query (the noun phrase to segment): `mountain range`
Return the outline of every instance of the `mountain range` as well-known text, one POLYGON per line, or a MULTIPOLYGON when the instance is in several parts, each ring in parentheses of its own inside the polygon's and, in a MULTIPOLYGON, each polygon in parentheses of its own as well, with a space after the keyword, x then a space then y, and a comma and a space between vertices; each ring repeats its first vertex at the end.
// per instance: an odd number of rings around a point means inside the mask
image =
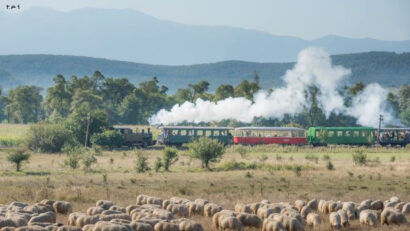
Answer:
POLYGON ((0 10, 0 27, 2 32, 0 38, 0 54, 42 54, 83 56, 104 58, 134 62, 167 65, 188 65, 202 63, 211 63, 229 60, 240 60, 252 62, 294 62, 299 51, 309 46, 315 46, 323 48, 331 54, 343 54, 373 51, 410 52, 410 40, 402 41, 384 41, 367 38, 357 39, 331 35, 313 40, 308 40, 287 36, 279 36, 260 31, 232 27, 216 26, 199 26, 189 25, 158 19, 140 12, 128 9, 104 9, 88 8, 80 9, 69 12, 62 12, 46 8, 32 8, 20 13, 10 13, 0 10))
MULTIPOLYGON (((211 83, 211 90, 224 83, 236 84, 245 79, 252 80, 255 71, 260 77, 261 86, 266 89, 282 85, 281 77, 285 74, 286 70, 291 69, 295 63, 262 63, 238 61, 228 61, 205 64, 172 66, 168 65, 154 65, 87 57, 55 55, 1 55, 0 60, 0 85, 6 89, 19 85, 33 84, 45 88, 52 85, 52 78, 58 74, 62 74, 68 78, 74 75, 80 76, 91 75, 96 70, 101 71, 105 76, 114 77, 126 77, 135 84, 157 76, 161 84, 168 86, 172 92, 179 88, 185 87, 190 83, 195 83, 205 79, 211 83)), ((410 53, 376 52, 360 53, 330 56, 334 65, 341 65, 350 69, 352 73, 348 78, 347 85, 361 81, 365 83, 376 82, 388 87, 395 87, 405 84, 410 84, 410 53)))

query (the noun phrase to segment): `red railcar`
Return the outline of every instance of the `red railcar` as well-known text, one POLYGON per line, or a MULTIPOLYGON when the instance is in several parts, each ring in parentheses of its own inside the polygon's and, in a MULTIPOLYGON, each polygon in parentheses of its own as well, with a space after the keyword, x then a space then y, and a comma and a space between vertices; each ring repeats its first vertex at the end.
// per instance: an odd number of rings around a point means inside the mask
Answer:
POLYGON ((304 129, 291 127, 241 127, 235 129, 234 143, 237 144, 255 145, 258 144, 283 144, 302 145, 307 144, 307 140, 304 129))

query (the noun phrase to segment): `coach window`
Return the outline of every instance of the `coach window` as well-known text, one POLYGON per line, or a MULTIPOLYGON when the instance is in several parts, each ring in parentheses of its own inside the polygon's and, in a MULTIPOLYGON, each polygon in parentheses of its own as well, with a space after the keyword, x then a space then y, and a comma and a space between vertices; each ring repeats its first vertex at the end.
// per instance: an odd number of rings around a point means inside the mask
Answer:
POLYGON ((204 131, 202 130, 197 130, 197 136, 203 136, 204 131))
POLYGON ((338 137, 342 137, 343 135, 343 131, 337 131, 337 135, 338 137))
POLYGON ((318 131, 316 131, 316 137, 319 137, 320 132, 318 131))
POLYGON ((361 132, 362 136, 362 137, 366 137, 366 132, 364 131, 361 132))
POLYGON ((359 131, 354 131, 353 134, 354 137, 358 137, 359 135, 359 131))
POLYGON ((334 131, 329 131, 328 135, 329 133, 329 137, 333 137, 334 135, 334 131))
POLYGON ((172 133, 171 134, 175 136, 177 136, 179 134, 179 130, 172 130, 172 133))
POLYGON ((187 131, 185 130, 181 130, 180 133, 181 136, 186 136, 187 135, 187 131))
POLYGON ((213 132, 213 136, 219 136, 219 131, 218 130, 214 130, 213 132))
POLYGON ((227 132, 223 130, 221 131, 220 132, 220 136, 226 136, 227 132))
POLYGON ((212 136, 212 131, 210 130, 206 130, 205 133, 206 136, 212 136))
POLYGON ((347 136, 351 136, 351 131, 346 131, 345 134, 347 136))

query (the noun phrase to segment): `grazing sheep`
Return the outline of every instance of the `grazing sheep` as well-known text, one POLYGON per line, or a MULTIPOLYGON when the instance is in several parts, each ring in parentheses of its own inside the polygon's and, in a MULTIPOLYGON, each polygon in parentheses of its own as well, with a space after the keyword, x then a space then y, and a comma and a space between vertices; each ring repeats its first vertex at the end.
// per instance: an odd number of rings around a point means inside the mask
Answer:
POLYGON ((243 213, 241 213, 236 216, 239 221, 243 224, 243 226, 253 227, 258 228, 262 226, 262 220, 257 215, 253 214, 243 213))
POLYGON ((135 209, 140 208, 140 206, 138 205, 130 205, 126 207, 126 213, 130 215, 131 215, 131 212, 135 209))
POLYGON ((280 214, 286 217, 289 217, 297 219, 301 224, 304 224, 304 219, 298 211, 294 209, 290 208, 286 208, 282 210, 280 214))
POLYGON ((14 220, 8 219, 4 219, 0 218, 0 228, 9 227, 17 227, 17 224, 12 221, 14 220))
POLYGON ((55 201, 53 205, 54 211, 57 213, 64 214, 68 214, 72 212, 72 207, 71 203, 64 201, 55 201))
POLYGON ((376 200, 372 202, 370 206, 371 209, 374 210, 383 210, 383 202, 380 200, 376 200))
POLYGON ((318 227, 319 226, 321 222, 320 217, 318 214, 311 212, 313 213, 309 213, 306 218, 307 225, 315 227, 318 227))
POLYGON ((212 218, 212 222, 214 227, 217 228, 219 227, 219 224, 221 217, 226 216, 234 216, 236 215, 235 212, 228 210, 223 210, 221 211, 220 211, 214 214, 212 218))
POLYGON ((154 226, 154 230, 157 231, 179 231, 179 228, 177 224, 176 226, 176 224, 164 221, 162 221, 158 223, 154 226))
POLYGON ((304 205, 305 207, 306 203, 306 202, 302 200, 296 200, 294 203, 295 206, 298 210, 300 212, 304 205))
POLYGON ((389 199, 390 202, 394 202, 398 203, 402 201, 396 196, 394 196, 389 199))
POLYGON ((163 219, 153 218, 143 218, 138 220, 132 221, 135 222, 139 222, 148 224, 152 227, 153 227, 158 223, 163 221, 167 221, 163 219))
POLYGON ((42 204, 45 204, 51 206, 52 208, 55 201, 53 200, 43 199, 45 200, 43 200, 38 203, 42 204))
POLYGON ((320 208, 320 212, 324 214, 329 214, 329 205, 331 201, 325 201, 323 202, 322 203, 322 204, 320 208))
POLYGON ((188 208, 188 215, 190 216, 199 215, 203 215, 204 210, 204 206, 202 204, 194 202, 190 202, 186 204, 188 208))
POLYGON ((71 226, 76 226, 76 220, 79 219, 77 218, 81 216, 86 215, 86 214, 79 212, 73 212, 75 213, 71 213, 68 217, 68 225, 71 226))
POLYGON ((24 226, 22 227, 17 228, 13 231, 46 231, 48 230, 43 227, 39 226, 24 226))
POLYGON ((222 207, 221 207, 217 205, 212 203, 209 203, 204 206, 204 212, 205 216, 210 217, 211 217, 216 213, 222 210, 222 207))
POLYGON ((406 203, 404 206, 403 204, 402 213, 408 215, 406 214, 410 214, 410 202, 406 203))
POLYGON ((173 215, 177 215, 181 217, 187 217, 188 215, 188 210, 186 206, 181 204, 170 204, 166 209, 172 213, 173 215))
POLYGON ((101 207, 105 210, 107 210, 112 206, 115 204, 111 201, 107 200, 100 200, 96 202, 96 206, 101 207))
POLYGON ((271 208, 266 208, 262 207, 260 208, 259 208, 257 212, 257 216, 261 218, 262 219, 263 219, 267 218, 270 214, 275 213, 275 210, 271 208))
POLYGON ((131 231, 132 228, 128 226, 119 224, 112 223, 110 222, 100 221, 96 223, 93 228, 92 231, 131 231))
POLYGON ((180 204, 184 204, 189 202, 191 201, 185 198, 176 197, 172 197, 171 199, 170 197, 170 201, 174 202, 172 203, 180 204))
POLYGON ((0 228, 0 231, 13 231, 17 228, 15 227, 2 227, 4 228, 0 228))
POLYGON ((56 231, 82 231, 82 229, 74 226, 62 226, 58 227, 56 231))
POLYGON ((341 219, 341 223, 343 227, 347 227, 349 224, 349 222, 347 214, 345 210, 341 209, 336 212, 339 214, 339 215, 341 219))
POLYGON ((101 207, 97 206, 98 207, 91 207, 87 209, 86 213, 91 216, 92 215, 96 215, 100 214, 105 210, 101 207))
POLYGON ((53 207, 51 205, 42 203, 36 203, 35 206, 37 207, 38 213, 43 213, 51 211, 49 212, 55 212, 53 207))
POLYGON ((203 206, 209 203, 209 201, 204 199, 198 198, 200 199, 196 199, 194 202, 198 204, 201 204, 203 206))
POLYGON ((242 224, 237 218, 233 216, 225 215, 226 216, 221 216, 219 220, 219 227, 223 230, 227 230, 225 229, 232 230, 236 230, 240 231, 243 230, 242 224))
POLYGON ((121 219, 131 221, 131 216, 127 214, 123 213, 121 213, 117 214, 103 215, 99 216, 101 221, 110 221, 116 219, 121 219))
POLYGON ((32 218, 31 217, 30 215, 14 213, 15 212, 7 212, 5 218, 12 220, 18 227, 23 226, 27 226, 28 224, 28 220, 32 218))
POLYGON ((105 210, 100 214, 102 215, 106 215, 119 214, 123 214, 123 212, 114 210, 105 210))
POLYGON ((262 231, 287 231, 286 229, 280 221, 271 219, 265 219, 263 223, 262 231))
POLYGON ((161 206, 163 202, 164 201, 160 198, 156 197, 148 197, 146 200, 146 204, 152 204, 159 205, 161 206))
POLYGON ((109 210, 114 211, 118 211, 122 213, 126 213, 126 208, 120 206, 114 205, 110 207, 109 210))
POLYGON ((329 218, 330 226, 333 228, 338 229, 342 227, 341 223, 341 219, 339 214, 336 212, 332 212, 331 214, 330 212, 329 218))
POLYGON ((11 203, 10 203, 7 209, 10 210, 12 210, 17 207, 17 208, 21 208, 22 209, 27 206, 29 205, 29 204, 21 202, 17 202, 15 201, 11 203))
POLYGON ((322 212, 322 210, 323 204, 327 201, 323 200, 320 200, 318 204, 318 211, 322 212))
POLYGON ((259 202, 250 204, 251 213, 253 214, 257 214, 257 212, 259 208, 261 205, 261 203, 257 203, 259 202))
POLYGON ((56 214, 53 212, 45 212, 47 213, 43 213, 36 216, 34 216, 29 220, 28 224, 30 225, 32 223, 55 223, 56 221, 56 214))
POLYGON ((130 225, 134 231, 154 231, 153 227, 149 224, 140 222, 134 222, 130 223, 130 225))
MULTIPOLYGON (((86 225, 91 224, 96 224, 100 220, 98 216, 94 216, 83 215, 79 216, 78 216, 75 221, 75 226, 82 228, 83 227, 86 225)), ((73 226, 72 224, 71 226, 73 226)))
POLYGON ((359 218, 359 216, 361 212, 361 211, 371 209, 366 205, 359 205, 356 209, 355 213, 356 211, 356 218, 359 218))
POLYGON ((370 208, 372 201, 373 200, 367 199, 369 200, 365 200, 360 203, 360 205, 364 205, 370 208))
POLYGON ((403 207, 405 204, 405 202, 401 202, 397 203, 394 207, 396 209, 400 211, 401 211, 403 207))
POLYGON ((89 225, 85 225, 82 229, 82 231, 92 231, 93 227, 94 229, 94 224, 87 224, 89 225))
POLYGON ((162 209, 154 209, 153 213, 152 214, 158 217, 158 218, 170 220, 174 218, 172 213, 169 211, 162 209))
POLYGON ((284 227, 289 231, 303 231, 305 230, 301 222, 297 219, 293 217, 287 216, 283 216, 282 222, 284 227))
POLYGON ((249 205, 246 205, 241 203, 237 203, 235 206, 235 212, 242 213, 252 213, 251 209, 249 205))
POLYGON ((310 200, 309 202, 307 202, 306 206, 310 208, 311 210, 316 211, 318 208, 318 201, 315 199, 310 200))
POLYGON ((198 223, 194 221, 190 220, 185 220, 179 223, 179 230, 182 231, 204 231, 204 229, 201 224, 198 223))
POLYGON ((312 212, 312 209, 307 205, 306 205, 301 209, 300 214, 303 218, 306 218, 308 214, 312 212))
POLYGON ((381 219, 381 224, 383 225, 385 224, 390 225, 394 224, 398 225, 403 224, 407 224, 408 222, 404 214, 397 210, 395 209, 387 208, 382 211, 380 219, 381 219))
POLYGON ((377 223, 377 217, 373 214, 375 213, 370 212, 370 210, 364 210, 360 212, 359 218, 360 224, 368 225, 373 226, 375 226, 377 223))

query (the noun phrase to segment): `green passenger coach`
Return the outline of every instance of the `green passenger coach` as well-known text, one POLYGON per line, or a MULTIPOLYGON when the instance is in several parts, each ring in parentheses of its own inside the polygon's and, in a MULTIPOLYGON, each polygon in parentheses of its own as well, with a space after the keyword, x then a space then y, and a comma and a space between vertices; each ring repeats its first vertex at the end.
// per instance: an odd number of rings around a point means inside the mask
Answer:
POLYGON ((320 145, 334 144, 355 145, 370 145, 375 144, 377 139, 376 134, 376 129, 371 127, 310 127, 307 135, 308 143, 315 146, 320 145))
POLYGON ((228 127, 203 127, 181 126, 165 126, 161 128, 161 133, 157 139, 160 144, 169 145, 181 146, 183 144, 191 142, 194 140, 204 136, 213 139, 215 139, 224 144, 231 144, 233 140, 233 137, 231 133, 232 128, 228 127))

